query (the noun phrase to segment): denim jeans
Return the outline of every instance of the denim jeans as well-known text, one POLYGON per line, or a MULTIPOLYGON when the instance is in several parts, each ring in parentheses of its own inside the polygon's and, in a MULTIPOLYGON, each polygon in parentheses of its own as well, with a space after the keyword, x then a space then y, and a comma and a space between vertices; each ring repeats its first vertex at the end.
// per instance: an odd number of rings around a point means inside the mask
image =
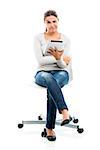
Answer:
POLYGON ((69 75, 67 71, 63 70, 54 70, 52 71, 38 71, 35 76, 35 80, 36 84, 38 84, 39 85, 47 88, 47 112, 46 123, 46 127, 49 129, 54 129, 55 127, 56 113, 58 108, 59 113, 61 113, 61 110, 66 109, 68 110, 68 108, 64 99, 63 93, 62 93, 61 89, 64 85, 68 83, 69 79, 69 75))

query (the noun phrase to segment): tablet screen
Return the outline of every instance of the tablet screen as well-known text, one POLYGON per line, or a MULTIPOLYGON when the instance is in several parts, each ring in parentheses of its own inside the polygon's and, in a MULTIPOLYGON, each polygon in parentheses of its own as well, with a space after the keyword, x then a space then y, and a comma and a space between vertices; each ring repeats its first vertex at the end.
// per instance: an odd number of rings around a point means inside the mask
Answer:
MULTIPOLYGON (((55 49, 59 51, 63 51, 64 50, 64 46, 63 41, 59 40, 50 40, 47 45, 46 50, 46 56, 48 53, 48 51, 50 48, 55 49)), ((49 52, 49 54, 50 54, 50 53, 49 52)))

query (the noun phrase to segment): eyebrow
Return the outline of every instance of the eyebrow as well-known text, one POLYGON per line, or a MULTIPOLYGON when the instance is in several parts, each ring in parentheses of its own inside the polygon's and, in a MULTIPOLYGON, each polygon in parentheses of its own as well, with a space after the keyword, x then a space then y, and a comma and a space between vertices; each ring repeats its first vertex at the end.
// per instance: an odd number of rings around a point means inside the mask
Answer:
POLYGON ((51 21, 47 20, 45 21, 50 22, 56 22, 56 20, 51 21))

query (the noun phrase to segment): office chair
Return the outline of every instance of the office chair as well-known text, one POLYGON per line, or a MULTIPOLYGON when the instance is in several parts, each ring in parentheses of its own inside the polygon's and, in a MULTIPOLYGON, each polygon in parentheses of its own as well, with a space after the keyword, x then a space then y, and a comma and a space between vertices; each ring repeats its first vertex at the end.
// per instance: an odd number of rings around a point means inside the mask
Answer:
MULTIPOLYGON (((37 120, 33 120, 23 121, 22 122, 18 124, 18 128, 20 129, 24 127, 25 124, 46 124, 46 120, 45 119, 44 120, 40 114, 37 118, 37 120)), ((78 133, 81 133, 85 130, 82 128, 80 128, 78 123, 79 121, 77 118, 73 117, 71 117, 71 120, 69 124, 66 124, 63 126, 71 128, 76 129, 78 133)), ((47 134, 46 129, 45 127, 44 129, 41 133, 42 138, 43 137, 46 137, 47 134)), ((35 88, 41 88, 41 90, 43 89, 47 89, 43 87, 36 84, 34 80, 33 86, 35 86, 35 88)), ((59 119, 60 120, 56 120, 55 125, 61 126, 61 120, 59 119)))

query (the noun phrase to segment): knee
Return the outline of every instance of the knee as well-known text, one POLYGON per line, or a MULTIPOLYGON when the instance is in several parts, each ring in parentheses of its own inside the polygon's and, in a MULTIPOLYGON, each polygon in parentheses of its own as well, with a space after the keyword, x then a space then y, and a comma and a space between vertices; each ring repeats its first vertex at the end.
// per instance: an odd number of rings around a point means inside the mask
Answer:
POLYGON ((62 87, 67 84, 69 80, 69 76, 68 72, 64 71, 62 71, 59 73, 60 77, 61 78, 57 78, 56 80, 58 84, 62 87))
POLYGON ((66 79, 66 78, 69 79, 69 75, 67 71, 61 71, 59 74, 66 79))
POLYGON ((41 75, 42 78, 47 81, 51 81, 52 79, 52 75, 50 73, 46 72, 42 72, 41 75))

